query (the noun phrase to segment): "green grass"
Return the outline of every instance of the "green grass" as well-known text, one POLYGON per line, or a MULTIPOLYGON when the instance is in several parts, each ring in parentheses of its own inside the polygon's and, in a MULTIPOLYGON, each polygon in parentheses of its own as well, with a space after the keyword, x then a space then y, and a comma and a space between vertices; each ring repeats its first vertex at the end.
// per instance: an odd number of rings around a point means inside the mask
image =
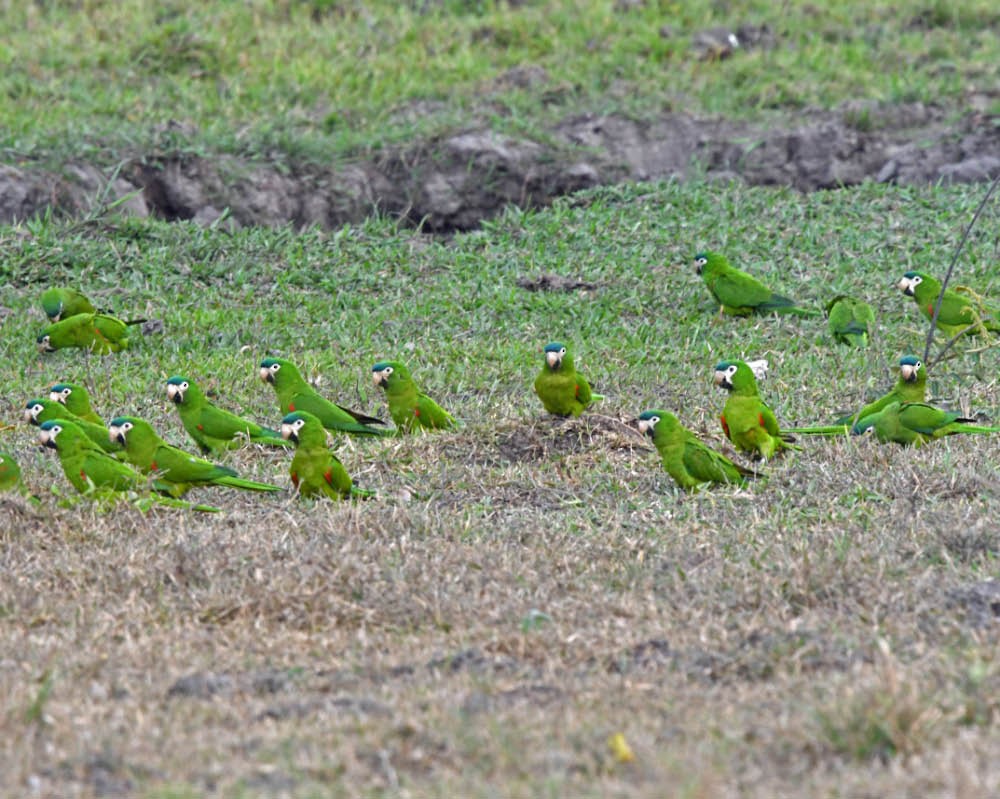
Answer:
POLYGON ((1000 15, 988 0, 949 3, 918 0, 895 3, 646 2, 625 9, 610 2, 501 3, 265 2, 186 4, 128 0, 120 3, 86 2, 5 3, 4 16, 9 35, 0 46, 0 146, 9 161, 79 157, 105 164, 162 151, 233 152, 277 160, 321 162, 478 123, 507 132, 542 136, 547 124, 582 110, 650 116, 668 110, 746 118, 863 98, 887 102, 922 101, 962 111, 970 94, 987 92, 997 83, 1000 45, 992 34, 1000 15), (692 37, 709 26, 768 26, 775 46, 745 50, 724 61, 699 61, 691 47, 692 37), (542 68, 547 79, 526 87, 503 79, 510 69, 526 66, 542 68))
MULTIPOLYGON (((772 361, 763 392, 784 425, 827 421, 888 386, 898 354, 922 347, 926 323, 893 283, 910 267, 942 273, 983 187, 863 188, 814 194, 692 183, 605 189, 562 200, 540 212, 508 212, 476 232, 436 241, 380 218, 340 230, 222 229, 111 217, 76 224, 51 218, 0 231, 4 378, 2 447, 16 455, 39 504, 7 496, 0 505, 0 736, 0 791, 90 795, 115 780, 137 796, 494 795, 662 796, 666 784, 683 796, 913 794, 998 783, 999 674, 986 580, 997 579, 1000 438, 959 436, 913 452, 864 440, 805 441, 803 450, 767 464, 768 486, 681 495, 628 422, 649 406, 666 407, 724 452, 717 417, 725 398, 710 383, 715 362, 741 354, 772 361), (256 377, 258 361, 271 351, 292 358, 329 396, 368 412, 385 413, 368 371, 382 357, 406 359, 425 390, 464 422, 459 432, 377 441, 337 440, 337 452, 359 484, 380 493, 375 501, 350 506, 204 489, 195 498, 226 509, 220 516, 77 502, 52 453, 39 451, 18 415, 26 398, 61 380, 86 384, 100 413, 144 415, 173 443, 188 445, 163 385, 177 371, 218 392, 218 402, 273 426, 279 421, 271 390, 256 377), (876 307, 879 327, 867 352, 832 347, 822 319, 720 319, 692 266, 693 253, 710 246, 802 303, 816 307, 840 291, 867 298, 876 307), (54 283, 74 284, 124 315, 162 319, 165 330, 112 357, 35 353, 41 288, 54 283), (578 421, 547 419, 529 387, 551 338, 574 342, 579 367, 606 399, 578 421), (585 280, 595 288, 574 292, 528 292, 516 282, 545 272, 585 280), (633 765, 615 762, 605 741, 621 731, 637 756, 633 765)), ((1000 417, 995 349, 939 364, 931 373, 931 396, 993 419, 1000 417)), ((959 262, 956 279, 996 298, 1000 275, 990 206, 959 262)), ((226 457, 243 475, 286 485, 289 454, 248 448, 226 457)))

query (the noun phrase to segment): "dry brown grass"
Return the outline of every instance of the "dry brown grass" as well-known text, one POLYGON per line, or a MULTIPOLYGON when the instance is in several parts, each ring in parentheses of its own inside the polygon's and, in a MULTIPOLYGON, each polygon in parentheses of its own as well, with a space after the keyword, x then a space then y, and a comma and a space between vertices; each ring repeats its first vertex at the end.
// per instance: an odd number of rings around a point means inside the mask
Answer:
MULTIPOLYGON (((772 465, 770 486, 750 493, 727 489, 690 497, 678 494, 643 441, 612 415, 570 421, 527 419, 468 426, 459 433, 345 445, 343 454, 362 485, 379 489, 382 499, 352 506, 202 492, 228 509, 220 516, 120 508, 102 515, 86 505, 38 510, 21 498, 4 498, 0 513, 0 793, 49 797, 134 796, 684 796, 990 797, 1000 794, 1000 592, 996 580, 1000 481, 971 463, 1000 463, 1000 440, 965 438, 911 452, 858 441, 806 442, 812 452, 772 465), (622 732, 637 756, 632 764, 615 761, 606 740, 622 732)), ((40 452, 35 489, 57 466, 40 452)), ((246 472, 261 456, 250 451, 235 457, 246 472)))

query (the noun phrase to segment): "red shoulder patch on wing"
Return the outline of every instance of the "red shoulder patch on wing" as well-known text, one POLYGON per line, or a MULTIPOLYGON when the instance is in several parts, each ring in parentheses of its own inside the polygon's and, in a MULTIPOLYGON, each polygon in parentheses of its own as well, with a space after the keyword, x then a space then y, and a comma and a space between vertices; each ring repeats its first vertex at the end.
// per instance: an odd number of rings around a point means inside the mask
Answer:
POLYGON ((150 466, 150 470, 153 471, 158 471, 158 466, 155 460, 151 462, 150 466))
POLYGON ((575 384, 575 397, 579 400, 580 388, 579 384, 575 384))
POLYGON ((927 310, 928 316, 933 316, 934 307, 933 303, 929 303, 927 307, 927 310))
POLYGON ((82 480, 87 481, 88 477, 86 473, 82 468, 80 471, 80 476, 82 480))
POLYGON ((759 413, 758 416, 759 425, 762 427, 765 427, 765 420, 762 413, 759 413))
POLYGON ((203 432, 204 430, 204 428, 202 424, 197 424, 196 427, 198 430, 203 432))
POLYGON ((327 470, 323 475, 324 479, 328 484, 332 485, 332 470, 327 470))
POLYGON ((730 431, 725 415, 721 413, 720 419, 723 430, 727 438, 730 438, 730 431))
POLYGON ((420 417, 420 411, 419 407, 414 407, 414 411, 413 412, 415 417, 420 417))
POLYGON ((289 402, 288 407, 288 412, 294 412, 295 408, 294 403, 289 402))
POLYGON ((298 488, 299 482, 299 477, 297 473, 295 472, 291 472, 291 477, 293 484, 296 488, 298 488))

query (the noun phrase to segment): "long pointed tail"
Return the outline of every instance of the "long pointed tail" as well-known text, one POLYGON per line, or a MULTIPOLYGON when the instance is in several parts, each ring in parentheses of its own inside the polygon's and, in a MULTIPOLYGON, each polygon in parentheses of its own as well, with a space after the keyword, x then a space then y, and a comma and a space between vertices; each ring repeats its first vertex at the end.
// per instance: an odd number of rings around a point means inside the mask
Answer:
POLYGON ((228 486, 230 487, 263 492, 276 492, 284 490, 280 487, 275 485, 248 480, 243 478, 226 476, 214 480, 215 484, 228 486))
POLYGON ((831 436, 844 435, 850 436, 851 432, 851 426, 847 424, 836 424, 832 425, 807 427, 791 428, 783 429, 782 433, 788 433, 806 435, 831 436))
POLYGON ((1000 432, 1000 426, 984 426, 955 422, 944 427, 932 435, 937 438, 955 433, 987 434, 1000 432))

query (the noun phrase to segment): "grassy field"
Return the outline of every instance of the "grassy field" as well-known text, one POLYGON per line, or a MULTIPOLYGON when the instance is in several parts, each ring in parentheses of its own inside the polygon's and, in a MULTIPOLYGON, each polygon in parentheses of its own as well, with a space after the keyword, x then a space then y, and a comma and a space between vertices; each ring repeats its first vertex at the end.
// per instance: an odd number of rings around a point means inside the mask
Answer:
MULTIPOLYGON (((464 421, 458 432, 401 439, 336 441, 337 451, 357 482, 380 496, 358 506, 201 489, 196 498, 225 508, 219 516, 118 506, 105 512, 75 498, 52 453, 38 451, 26 425, 3 431, 0 445, 16 454, 39 504, 7 494, 0 507, 0 792, 6 795, 183 797, 364 796, 991 796, 1000 791, 1000 661, 996 631, 1000 438, 959 436, 913 452, 863 439, 805 442, 802 450, 767 465, 768 486, 681 495, 629 421, 649 406, 664 406, 725 451, 716 419, 725 397, 710 385, 714 363, 728 356, 768 357, 772 371, 762 390, 784 425, 827 421, 888 386, 898 355, 922 348, 926 324, 893 285, 906 268, 942 272, 984 189, 873 187, 805 196, 782 190, 669 184, 598 191, 532 214, 511 212, 474 233, 436 241, 382 220, 338 231, 223 230, 116 217, 81 223, 42 220, 0 232, 4 421, 15 422, 25 401, 60 379, 85 383, 105 417, 129 411, 148 418, 174 443, 187 443, 163 384, 178 371, 217 391, 219 402, 274 425, 279 421, 271 390, 255 377, 258 361, 270 352, 293 358, 331 396, 368 412, 386 413, 369 379, 370 364, 389 355, 408 360, 425 389, 464 421), (878 332, 867 352, 834 348, 820 319, 719 319, 692 265, 693 253, 711 245, 802 303, 817 306, 841 291, 866 297, 878 308, 878 332), (164 333, 142 337, 131 351, 102 358, 75 352, 36 354, 40 289, 59 282, 78 286, 123 315, 162 319, 164 333), (546 342, 557 337, 575 342, 578 366, 607 398, 579 421, 547 418, 529 388, 546 342), (575 292, 534 292, 518 285, 549 273, 589 284, 575 292), (617 760, 607 740, 621 732, 635 761, 617 760)), ((996 421, 1000 413, 995 349, 935 365, 930 386, 934 398, 996 421)), ((1000 294, 995 207, 990 207, 959 262, 958 280, 994 298, 1000 294)), ((248 476, 287 484, 288 455, 248 447, 227 460, 248 476)))
MULTIPOLYGON (((472 233, 436 240, 382 217, 336 231, 211 227, 100 215, 82 219, 43 218, 0 229, 0 353, 6 366, 0 447, 17 455, 34 500, 10 492, 0 499, 0 795, 51 797, 599 797, 992 797, 1000 794, 1000 532, 1000 437, 955 437, 912 452, 862 439, 816 440, 766 466, 768 485, 681 494, 630 422, 645 408, 664 407, 729 455, 716 420, 725 398, 710 382, 719 359, 768 357, 772 370, 762 390, 784 426, 826 422, 886 389, 900 354, 922 351, 927 325, 894 284, 908 268, 942 273, 985 188, 876 186, 811 194, 697 183, 609 188, 565 199, 541 212, 510 211, 472 233), (272 390, 256 377, 266 355, 291 357, 328 397, 386 417, 369 368, 385 356, 408 361, 423 388, 463 421, 456 433, 334 443, 341 460, 375 501, 337 504, 202 488, 191 497, 224 508, 218 515, 97 505, 78 497, 20 417, 24 403, 59 380, 86 384, 104 418, 128 412, 148 418, 173 444, 190 445, 164 392, 167 377, 182 372, 216 394, 217 402, 273 426, 281 422, 272 390), (833 347, 822 319, 720 319, 691 262, 701 248, 719 249, 781 291, 814 308, 841 291, 870 299, 879 327, 867 352, 833 347), (124 354, 36 353, 42 288, 74 284, 120 315, 163 322, 124 354), (573 342, 579 367, 605 399, 577 421, 546 417, 530 386, 550 339, 573 342), (608 744, 624 739, 634 759, 608 744)), ((207 2, 0 1, 0 163, 56 169, 78 159, 103 168, 158 155, 233 153, 287 167, 346 159, 473 126, 544 139, 551 124, 574 114, 616 112, 647 119, 671 110, 744 119, 795 119, 798 111, 858 101, 930 103, 956 116, 999 113, 1000 13, 989 0, 813 3, 715 2, 207 2), (698 34, 717 25, 751 27, 762 40, 724 60, 699 57, 698 34)), ((1000 418, 997 348, 975 353, 933 365, 929 392, 936 401, 995 422, 1000 418)), ((1000 294, 995 200, 962 253, 955 278, 995 300, 1000 294)), ((247 476, 287 486, 290 454, 249 447, 224 458, 247 476)))
POLYGON ((733 2, 478 2, 431 0, 410 3, 259 0, 238 3, 124 2, 4 1, 0 5, 9 36, 0 45, 0 150, 8 162, 62 164, 71 157, 106 165, 165 152, 230 152, 293 164, 304 160, 322 163, 478 123, 501 132, 543 137, 547 125, 572 114, 618 112, 646 118, 669 110, 743 118, 792 113, 809 106, 829 107, 860 98, 890 103, 919 101, 963 113, 971 107, 996 114, 1000 109, 995 91, 1000 74, 999 10, 991 0, 809 3, 733 2), (713 26, 748 27, 762 38, 724 61, 702 59, 698 35, 713 26))

